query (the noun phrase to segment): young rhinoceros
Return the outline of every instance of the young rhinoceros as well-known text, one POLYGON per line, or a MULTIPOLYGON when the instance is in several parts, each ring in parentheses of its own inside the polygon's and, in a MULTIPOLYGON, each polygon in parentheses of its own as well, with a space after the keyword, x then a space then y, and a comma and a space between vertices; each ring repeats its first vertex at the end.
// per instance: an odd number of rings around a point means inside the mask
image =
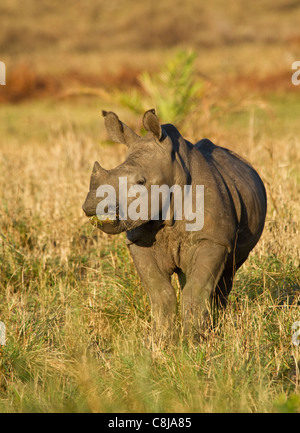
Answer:
POLYGON ((256 171, 243 159, 231 151, 215 145, 207 139, 203 139, 194 145, 183 138, 172 124, 161 125, 153 109, 144 113, 143 126, 148 133, 142 138, 120 121, 115 113, 103 111, 107 131, 112 140, 127 145, 128 153, 125 162, 114 169, 106 171, 95 161, 90 183, 90 189, 82 209, 104 232, 114 234, 126 231, 127 243, 135 265, 150 298, 153 316, 158 327, 168 329, 172 326, 177 307, 176 293, 170 281, 173 273, 177 273, 182 291, 181 298, 183 329, 185 334, 201 330, 206 320, 209 305, 212 300, 225 308, 236 270, 243 264, 258 241, 263 230, 266 212, 266 192, 262 181, 256 171), (159 186, 162 190, 168 186, 169 197, 159 194, 159 200, 154 194, 159 186), (199 221, 191 225, 191 216, 199 221))

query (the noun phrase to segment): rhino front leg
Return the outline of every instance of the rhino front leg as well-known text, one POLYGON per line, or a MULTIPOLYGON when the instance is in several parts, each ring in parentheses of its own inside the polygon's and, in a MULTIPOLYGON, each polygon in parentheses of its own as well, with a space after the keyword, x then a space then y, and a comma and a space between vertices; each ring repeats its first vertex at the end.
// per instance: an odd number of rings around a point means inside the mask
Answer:
POLYGON ((134 263, 144 286, 150 299, 152 314, 154 321, 155 331, 160 335, 170 335, 173 331, 174 323, 177 307, 177 300, 175 291, 171 283, 171 277, 168 273, 161 270, 152 254, 151 248, 142 247, 132 243, 129 247, 134 263))
POLYGON ((199 246, 192 251, 189 262, 190 264, 186 273, 186 283, 182 292, 182 303, 181 301, 183 324, 183 331, 186 336, 192 334, 196 336, 201 335, 206 326, 211 299, 217 284, 223 272, 228 255, 227 249, 223 246, 219 245, 207 240, 203 240, 199 246))

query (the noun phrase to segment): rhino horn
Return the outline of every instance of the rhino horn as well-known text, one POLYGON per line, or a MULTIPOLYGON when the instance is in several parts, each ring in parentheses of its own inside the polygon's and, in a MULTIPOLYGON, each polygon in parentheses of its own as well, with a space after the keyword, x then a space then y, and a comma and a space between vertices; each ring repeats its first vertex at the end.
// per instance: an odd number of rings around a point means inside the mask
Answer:
POLYGON ((90 180, 90 190, 96 190, 99 185, 100 184, 105 182, 106 177, 108 173, 108 171, 101 167, 101 166, 97 160, 94 164, 90 180))
POLYGON ((103 168, 101 166, 98 161, 95 161, 92 172, 92 177, 102 177, 102 178, 107 174, 107 170, 106 170, 103 168))
POLYGON ((140 138, 132 129, 119 120, 118 116, 113 112, 102 111, 102 114, 105 120, 105 123, 108 134, 113 141, 124 144, 128 146, 139 138, 140 138))
POLYGON ((146 131, 152 132, 152 133, 156 139, 157 138, 159 141, 163 138, 163 134, 161 126, 158 118, 156 114, 154 109, 149 109, 151 110, 146 111, 143 117, 143 125, 146 131))

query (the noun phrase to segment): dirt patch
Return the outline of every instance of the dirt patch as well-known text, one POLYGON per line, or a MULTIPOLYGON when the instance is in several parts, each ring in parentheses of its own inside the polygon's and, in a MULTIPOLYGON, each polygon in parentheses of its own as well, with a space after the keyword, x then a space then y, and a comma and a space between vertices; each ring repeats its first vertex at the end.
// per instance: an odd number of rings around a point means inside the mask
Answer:
POLYGON ((142 71, 124 66, 115 74, 104 72, 100 75, 94 74, 85 74, 79 71, 70 70, 58 76, 44 75, 36 73, 32 67, 25 63, 17 65, 11 69, 6 79, 6 86, 1 86, 0 97, 0 102, 10 102, 15 103, 30 99, 46 97, 55 97, 70 94, 70 90, 78 91, 82 88, 102 89, 107 90, 111 88, 117 88, 120 90, 125 90, 131 87, 140 87, 138 78, 142 71))
MULTIPOLYGON (((115 74, 105 71, 100 74, 85 74, 80 71, 70 70, 56 76, 52 75, 42 75, 37 73, 32 67, 25 63, 21 63, 12 68, 7 77, 7 82, 6 86, 1 86, 0 93, 0 103, 8 102, 15 103, 30 99, 49 97, 66 97, 71 95, 90 94, 100 94, 102 90, 107 91, 114 89, 125 91, 131 88, 140 88, 139 77, 143 71, 126 65, 120 67, 120 68, 115 74)), ((210 80, 209 76, 205 78, 220 94, 230 94, 234 95, 235 92, 267 94, 271 92, 290 91, 295 91, 295 87, 291 82, 291 71, 279 71, 262 77, 254 74, 244 75, 237 75, 229 78, 227 77, 210 80)))
POLYGON ((260 77, 254 74, 246 75, 240 75, 230 79, 226 81, 226 87, 228 92, 234 89, 238 90, 239 92, 252 93, 258 93, 262 95, 275 92, 284 92, 295 91, 295 87, 291 81, 292 71, 279 71, 260 77))
POLYGON ((0 88, 0 102, 17 102, 32 98, 42 97, 57 93, 60 89, 59 82, 52 77, 48 76, 47 77, 38 75, 35 71, 26 64, 22 63, 11 69, 9 74, 6 79, 6 85, 0 88))

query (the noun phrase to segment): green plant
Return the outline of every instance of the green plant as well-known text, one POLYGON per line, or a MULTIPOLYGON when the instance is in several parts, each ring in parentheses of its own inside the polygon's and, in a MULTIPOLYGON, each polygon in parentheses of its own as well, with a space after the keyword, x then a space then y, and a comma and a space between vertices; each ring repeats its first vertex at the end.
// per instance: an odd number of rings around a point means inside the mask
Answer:
POLYGON ((196 53, 192 51, 179 50, 172 58, 168 60, 160 72, 153 75, 145 71, 139 78, 140 83, 145 95, 142 95, 135 90, 128 94, 122 93, 119 97, 119 102, 138 114, 152 106, 156 107, 160 118, 164 122, 170 122, 180 124, 185 119, 186 115, 194 109, 201 96, 202 82, 196 79, 195 74, 195 65, 196 53))

